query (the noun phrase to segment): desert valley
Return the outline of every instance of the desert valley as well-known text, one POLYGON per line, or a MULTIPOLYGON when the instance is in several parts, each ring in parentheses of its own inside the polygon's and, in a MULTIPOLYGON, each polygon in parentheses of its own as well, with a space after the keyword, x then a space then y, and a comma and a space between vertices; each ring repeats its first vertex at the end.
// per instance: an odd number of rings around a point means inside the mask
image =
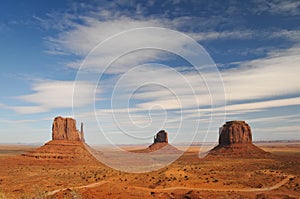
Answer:
MULTIPOLYGON (((101 163, 90 153, 92 149, 84 142, 83 127, 80 131, 76 129, 76 121, 70 118, 57 117, 53 122, 52 135, 52 140, 42 146, 0 145, 0 198, 96 198, 211 198, 251 198, 255 199, 278 198, 300 198, 300 142, 266 142, 252 143, 252 134, 250 126, 243 121, 231 121, 224 124, 220 131, 219 146, 210 147, 190 146, 178 160, 158 170, 140 173, 129 173, 116 170, 101 163), (208 152, 205 157, 199 157, 199 150, 208 152)), ((180 147, 177 148, 168 143, 168 135, 166 131, 161 131, 156 134, 153 144, 148 147, 133 146, 122 148, 133 153, 150 153, 161 150, 166 157, 180 151, 180 147)), ((127 164, 125 161, 120 164, 127 164)))

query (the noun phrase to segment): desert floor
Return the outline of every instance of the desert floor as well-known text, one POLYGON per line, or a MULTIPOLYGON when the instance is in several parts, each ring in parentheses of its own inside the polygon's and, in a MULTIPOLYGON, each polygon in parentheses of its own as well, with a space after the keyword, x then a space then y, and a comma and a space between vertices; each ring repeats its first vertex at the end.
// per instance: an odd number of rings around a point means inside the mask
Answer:
MULTIPOLYGON (((121 172, 110 168, 96 161, 81 161, 53 159, 37 159, 20 155, 36 148, 32 146, 10 145, 0 145, 0 198, 300 198, 300 142, 274 142, 270 143, 257 143, 257 145, 266 151, 271 152, 273 156, 258 159, 252 158, 199 158, 199 147, 195 146, 191 147, 176 161, 166 167, 156 171, 138 174, 121 172)), ((131 145, 130 150, 134 149, 131 145)))

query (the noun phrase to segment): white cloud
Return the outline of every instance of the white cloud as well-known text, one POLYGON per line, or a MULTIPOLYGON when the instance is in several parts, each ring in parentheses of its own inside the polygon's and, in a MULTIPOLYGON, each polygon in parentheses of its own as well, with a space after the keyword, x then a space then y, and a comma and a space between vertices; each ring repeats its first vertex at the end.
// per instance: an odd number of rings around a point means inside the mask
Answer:
POLYGON ((15 120, 17 119, 13 120, 5 119, 0 119, 0 122, 3 122, 11 124, 16 124, 25 123, 29 123, 38 122, 38 120, 29 119, 25 120, 24 119, 22 120, 15 120))
POLYGON ((191 37, 198 41, 216 40, 221 39, 250 39, 256 36, 257 34, 257 33, 251 30, 235 30, 231 31, 227 31, 219 32, 214 31, 208 32, 190 33, 188 33, 191 37))
POLYGON ((286 122, 284 121, 289 121, 295 123, 299 123, 300 121, 300 114, 292 114, 288 115, 272 116, 268 117, 264 116, 265 117, 259 117, 251 119, 251 122, 262 123, 266 123, 264 124, 271 123, 275 123, 273 122, 279 123, 281 123, 279 124, 286 122))
POLYGON ((236 111, 240 111, 245 112, 248 110, 259 110, 273 108, 277 107, 290 106, 300 105, 300 97, 295 97, 297 98, 293 98, 274 100, 267 100, 260 102, 245 103, 241 104, 237 104, 226 106, 226 110, 229 112, 236 111))
MULTIPOLYGON (((83 24, 74 24, 74 28, 68 31, 61 32, 57 38, 48 38, 48 42, 49 42, 56 46, 59 46, 59 49, 64 49, 65 51, 74 53, 74 54, 86 56, 94 47, 104 40, 109 38, 114 35, 124 31, 136 28, 151 27, 160 27, 164 26, 162 22, 159 19, 137 20, 126 17, 122 17, 115 19, 107 20, 103 21, 97 20, 91 17, 81 17, 86 22, 83 24)), ((114 50, 118 50, 118 48, 128 44, 133 43, 140 42, 140 39, 146 39, 143 37, 136 37, 135 40, 125 41, 122 43, 116 44, 114 50)), ((113 49, 111 49, 105 49, 109 51, 113 49)), ((106 52, 109 54, 111 52, 106 52)))
POLYGON ((271 37, 278 38, 278 37, 281 38, 285 38, 293 41, 300 42, 300 30, 291 30, 281 29, 283 30, 276 31, 271 34, 271 37))
POLYGON ((262 0, 257 0, 255 1, 256 7, 249 9, 255 13, 268 12, 272 14, 281 15, 290 15, 288 16, 298 15, 300 12, 300 3, 299 1, 291 0, 287 0, 283 1, 277 0, 268 1, 262 0))
POLYGON ((298 133, 300 130, 300 126, 294 125, 293 126, 289 125, 290 126, 284 126, 269 128, 271 127, 259 128, 254 128, 255 131, 265 132, 266 133, 283 134, 283 135, 287 133, 287 132, 292 133, 298 134, 298 133))
POLYGON ((92 100, 94 96, 93 92, 95 88, 86 82, 76 82, 76 88, 79 95, 73 96, 74 81, 65 81, 43 80, 35 81, 32 88, 33 93, 25 95, 19 96, 16 98, 22 101, 28 103, 32 104, 34 105, 22 106, 10 106, 6 108, 12 109, 18 113, 23 114, 32 114, 45 112, 49 111, 53 109, 66 108, 72 108, 73 104, 73 97, 79 100, 78 101, 77 106, 84 106, 92 100))
POLYGON ((33 114, 45 112, 49 111, 49 109, 41 106, 8 106, 7 108, 11 109, 20 114, 33 114))
POLYGON ((300 12, 300 2, 298 1, 291 0, 288 0, 284 1, 280 1, 270 2, 269 5, 270 6, 268 10, 271 12, 279 14, 296 15, 298 15, 300 12))
POLYGON ((271 52, 267 57, 242 63, 239 68, 232 69, 223 71, 222 74, 225 86, 227 99, 230 101, 237 101, 253 99, 260 99, 269 97, 282 96, 290 94, 300 94, 300 87, 298 75, 300 72, 300 59, 299 55, 300 51, 300 46, 296 46, 289 49, 271 52))

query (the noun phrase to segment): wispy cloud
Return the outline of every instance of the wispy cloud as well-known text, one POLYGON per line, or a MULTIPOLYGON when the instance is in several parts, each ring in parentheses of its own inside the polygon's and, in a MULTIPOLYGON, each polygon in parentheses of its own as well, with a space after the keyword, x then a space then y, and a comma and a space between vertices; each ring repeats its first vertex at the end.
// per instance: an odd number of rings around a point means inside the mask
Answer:
POLYGON ((291 30, 281 29, 283 30, 274 31, 271 35, 271 37, 277 38, 281 38, 286 39, 293 41, 300 42, 300 30, 291 30))
POLYGON ((188 33, 191 37, 198 41, 218 40, 230 39, 230 40, 234 39, 235 40, 239 40, 252 39, 252 38, 257 36, 258 35, 255 31, 249 30, 234 30, 230 31, 224 31, 220 32, 214 31, 208 32, 188 33))
POLYGON ((299 65, 300 61, 299 55, 300 51, 299 45, 286 50, 277 50, 270 52, 268 56, 264 58, 244 62, 240 64, 240 67, 228 70, 222 72, 224 83, 226 87, 226 93, 228 101, 235 101, 251 99, 256 99, 279 96, 291 94, 300 94, 300 89, 299 80, 297 75, 300 71, 299 65))
POLYGON ((87 82, 77 82, 76 88, 79 91, 80 95, 73 96, 74 85, 74 81, 68 81, 46 80, 40 80, 34 82, 32 88, 32 94, 23 95, 16 98, 20 100, 24 103, 25 102, 33 105, 21 106, 6 106, 6 108, 12 109, 18 113, 23 114, 32 114, 46 112, 50 111, 54 109, 67 108, 72 108, 73 104, 73 97, 78 99, 79 103, 77 103, 78 106, 82 106, 88 103, 93 99, 94 95, 93 91, 96 89, 87 82))
MULTIPOLYGON (((155 19, 146 19, 142 20, 125 17, 116 18, 104 20, 98 20, 92 17, 85 16, 80 18, 85 22, 82 24, 73 24, 73 28, 66 31, 60 33, 57 38, 48 38, 48 43, 52 45, 52 50, 53 49, 60 49, 70 53, 70 52, 75 54, 85 56, 97 45, 101 42, 110 37, 123 31, 129 30, 135 28, 139 28, 156 26, 161 27, 165 26, 161 20, 155 19)), ((136 40, 126 41, 126 44, 133 42, 139 42, 139 40, 144 38, 136 38, 136 40)), ((118 45, 124 45, 123 43, 118 45)))
POLYGON ((278 14, 293 15, 298 15, 300 12, 300 2, 298 1, 290 0, 286 0, 288 1, 270 1, 268 5, 269 5, 269 7, 268 11, 274 13, 278 14))

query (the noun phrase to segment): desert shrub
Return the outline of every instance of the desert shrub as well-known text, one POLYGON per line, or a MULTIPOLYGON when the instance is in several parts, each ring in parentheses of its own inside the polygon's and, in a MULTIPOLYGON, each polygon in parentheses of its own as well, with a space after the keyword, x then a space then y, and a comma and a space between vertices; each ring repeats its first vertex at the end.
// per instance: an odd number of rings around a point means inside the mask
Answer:
POLYGON ((44 191, 39 188, 37 188, 35 192, 35 196, 32 198, 37 199, 43 199, 47 196, 46 195, 45 191, 44 191))
POLYGON ((0 199, 6 199, 5 195, 4 194, 0 192, 0 199))
POLYGON ((71 193, 72 199, 81 199, 82 198, 79 192, 75 190, 72 190, 71 193))
POLYGON ((215 182, 213 183, 219 182, 217 181, 219 180, 215 179, 211 182, 215 182))

